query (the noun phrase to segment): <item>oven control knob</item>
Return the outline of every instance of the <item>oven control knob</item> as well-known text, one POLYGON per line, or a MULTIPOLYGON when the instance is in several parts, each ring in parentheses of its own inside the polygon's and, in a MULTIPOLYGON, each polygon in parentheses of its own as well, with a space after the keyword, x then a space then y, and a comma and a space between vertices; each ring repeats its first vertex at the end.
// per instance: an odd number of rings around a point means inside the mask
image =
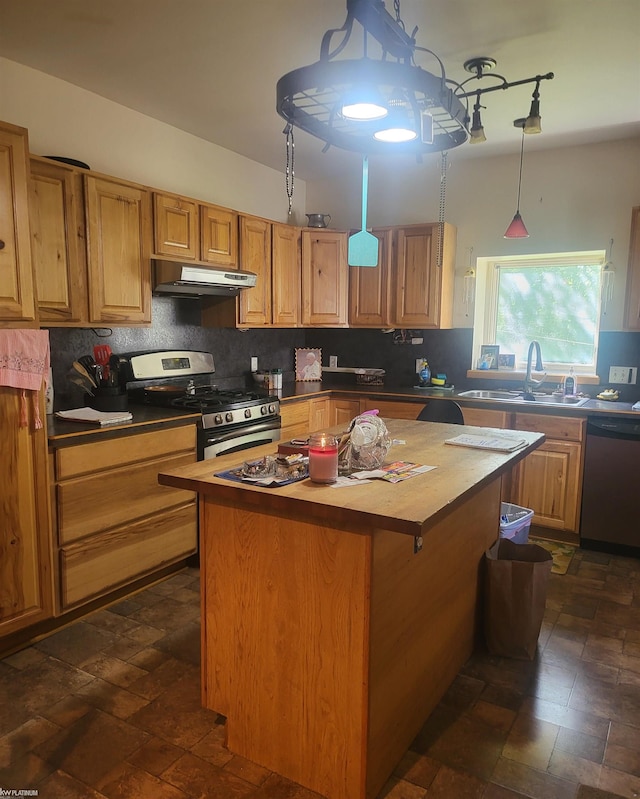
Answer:
POLYGON ((225 416, 225 420, 228 422, 232 422, 233 420, 233 415, 231 412, 227 412, 225 416))
POLYGON ((216 414, 214 418, 214 422, 216 425, 221 424, 222 424, 223 421, 222 416, 221 414, 216 414))
POLYGON ((248 419, 252 418, 251 417, 251 410, 250 408, 246 408, 244 411, 244 417, 248 419))
POLYGON ((261 415, 266 415, 268 411, 268 407, 266 405, 262 405, 260 408, 260 411, 261 415))
POLYGON ((274 404, 270 404, 272 405, 269 405, 269 412, 271 413, 275 413, 276 409, 276 407, 274 404))

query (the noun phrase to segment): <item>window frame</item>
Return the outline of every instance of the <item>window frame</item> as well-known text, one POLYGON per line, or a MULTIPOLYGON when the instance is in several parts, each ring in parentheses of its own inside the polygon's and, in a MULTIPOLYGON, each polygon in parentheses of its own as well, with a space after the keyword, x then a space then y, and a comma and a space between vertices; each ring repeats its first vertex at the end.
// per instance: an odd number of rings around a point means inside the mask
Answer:
MULTIPOLYGON (((556 375, 565 375, 572 367, 576 375, 596 377, 599 338, 603 313, 602 304, 603 283, 602 274, 606 259, 606 250, 590 250, 564 253, 530 254, 519 256, 498 256, 478 258, 476 262, 476 277, 473 338, 471 371, 475 371, 482 344, 495 344, 495 331, 497 315, 498 279, 500 266, 537 267, 569 266, 579 264, 591 263, 600 266, 600 285, 598 293, 598 305, 595 322, 597 327, 594 346, 593 363, 588 365, 567 363, 555 363, 548 371, 548 379, 554 380, 556 375)), ((525 367, 523 361, 516 361, 515 370, 499 370, 499 375, 508 378, 509 374, 521 374, 525 367)), ((498 372, 494 371, 491 376, 496 376, 498 372)))

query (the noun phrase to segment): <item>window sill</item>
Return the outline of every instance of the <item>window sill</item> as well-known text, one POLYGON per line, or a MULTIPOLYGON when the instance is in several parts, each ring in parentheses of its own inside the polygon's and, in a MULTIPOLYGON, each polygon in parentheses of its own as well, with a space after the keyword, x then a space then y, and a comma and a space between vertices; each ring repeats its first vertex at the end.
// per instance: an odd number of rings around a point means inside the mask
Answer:
MULTIPOLYGON (((524 381, 525 375, 525 371, 516 371, 501 369, 488 369, 484 370, 476 369, 470 369, 466 374, 467 378, 489 380, 512 381, 524 381)), ((575 374, 576 380, 579 385, 600 385, 600 378, 596 375, 589 375, 575 374)), ((567 374, 561 373, 547 373, 545 380, 546 383, 562 383, 567 374)), ((534 373, 534 378, 539 380, 539 373, 534 373)))

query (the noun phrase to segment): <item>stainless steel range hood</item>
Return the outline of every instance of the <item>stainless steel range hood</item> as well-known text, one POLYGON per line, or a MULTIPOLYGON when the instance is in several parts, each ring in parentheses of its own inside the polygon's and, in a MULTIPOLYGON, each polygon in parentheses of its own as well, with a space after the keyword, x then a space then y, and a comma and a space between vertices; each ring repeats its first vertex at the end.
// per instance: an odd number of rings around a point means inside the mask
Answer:
POLYGON ((159 295, 180 297, 189 296, 195 297, 206 296, 225 296, 230 297, 238 295, 241 289, 250 288, 256 285, 257 275, 251 272, 239 270, 205 266, 197 266, 166 260, 152 259, 154 287, 153 293, 159 295))

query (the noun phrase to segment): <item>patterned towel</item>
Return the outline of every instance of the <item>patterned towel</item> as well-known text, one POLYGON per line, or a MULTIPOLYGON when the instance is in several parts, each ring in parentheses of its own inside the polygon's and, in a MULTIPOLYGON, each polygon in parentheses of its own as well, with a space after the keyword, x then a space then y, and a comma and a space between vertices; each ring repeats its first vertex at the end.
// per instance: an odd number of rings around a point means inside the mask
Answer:
POLYGON ((26 391, 32 392, 32 400, 35 428, 42 428, 42 421, 40 417, 37 393, 48 381, 50 358, 48 330, 22 329, 0 329, 0 385, 19 389, 21 393, 21 411, 20 426, 25 428, 28 424, 27 399, 26 391))

